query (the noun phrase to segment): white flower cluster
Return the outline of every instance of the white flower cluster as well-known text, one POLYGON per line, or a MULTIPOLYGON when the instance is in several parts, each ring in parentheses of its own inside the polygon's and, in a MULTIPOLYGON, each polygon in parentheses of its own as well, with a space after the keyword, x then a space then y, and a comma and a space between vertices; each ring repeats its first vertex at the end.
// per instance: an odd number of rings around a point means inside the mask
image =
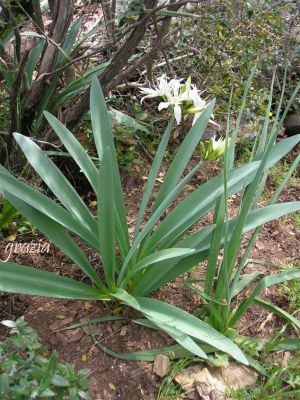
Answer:
POLYGON ((158 110, 160 111, 169 107, 173 108, 175 117, 177 124, 180 124, 183 115, 188 114, 194 114, 193 124, 194 124, 205 108, 207 104, 205 100, 201 98, 200 93, 195 85, 191 84, 191 78, 189 77, 185 83, 182 83, 183 79, 171 79, 170 82, 165 74, 157 79, 158 85, 151 88, 141 88, 140 90, 144 96, 141 101, 141 102, 146 98, 152 98, 161 97, 163 101, 159 103, 158 110))

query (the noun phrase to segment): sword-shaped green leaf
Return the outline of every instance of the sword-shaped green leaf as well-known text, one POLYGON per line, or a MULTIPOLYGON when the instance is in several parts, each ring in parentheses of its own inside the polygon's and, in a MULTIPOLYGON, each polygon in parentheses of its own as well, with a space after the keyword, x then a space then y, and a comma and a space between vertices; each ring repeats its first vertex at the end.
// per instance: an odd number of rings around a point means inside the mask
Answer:
POLYGON ((105 277, 109 288, 114 291, 115 287, 115 223, 114 219, 115 215, 115 205, 113 181, 113 177, 112 160, 110 148, 108 147, 104 150, 99 170, 99 175, 97 195, 98 218, 100 249, 102 260, 105 277))
POLYGON ((118 244, 121 255, 125 258, 129 250, 129 240, 126 213, 117 160, 115 148, 112 134, 110 118, 108 114, 105 99, 98 79, 94 78, 92 82, 90 98, 91 118, 94 138, 99 158, 101 163, 104 151, 108 147, 111 153, 113 181, 113 187, 115 206, 115 213, 116 235, 118 240, 118 244))
POLYGON ((31 139, 18 133, 14 133, 15 140, 16 140, 24 153, 28 161, 44 181, 50 189, 66 208, 71 213, 75 216, 78 221, 80 221, 81 225, 94 232, 96 232, 97 228, 96 222, 90 211, 81 198, 63 174, 57 167, 31 139))
POLYGON ((83 283, 45 271, 12 263, 6 263, 0 262, 0 291, 24 294, 50 297, 61 298, 65 298, 87 300, 99 300, 103 297, 99 290, 83 283))
POLYGON ((235 312, 230 320, 230 326, 234 326, 241 317, 252 303, 253 303, 255 298, 265 289, 273 285, 295 279, 300 279, 300 269, 296 269, 294 270, 282 272, 262 278, 255 287, 251 294, 247 296, 247 297, 239 306, 235 312))
POLYGON ((45 111, 44 114, 49 123, 55 132, 62 142, 65 147, 84 174, 90 183, 96 193, 97 187, 97 169, 93 162, 79 142, 72 133, 68 130, 66 126, 59 121, 56 117, 45 111))

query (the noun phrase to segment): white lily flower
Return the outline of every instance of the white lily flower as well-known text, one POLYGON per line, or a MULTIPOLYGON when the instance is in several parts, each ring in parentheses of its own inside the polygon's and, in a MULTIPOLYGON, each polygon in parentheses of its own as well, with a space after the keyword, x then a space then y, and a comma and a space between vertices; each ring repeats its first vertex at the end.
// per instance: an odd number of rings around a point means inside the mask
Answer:
POLYGON ((216 140, 215 134, 211 139, 212 144, 212 148, 214 151, 219 150, 225 148, 225 140, 221 138, 220 138, 216 140))
POLYGON ((178 79, 172 79, 169 83, 169 85, 170 91, 173 96, 175 96, 179 97, 182 84, 181 86, 181 83, 182 79, 176 80, 178 79))
POLYGON ((190 90, 186 93, 187 100, 193 102, 193 106, 188 110, 189 113, 193 113, 194 114, 193 125, 199 117, 205 108, 207 104, 205 100, 201 98, 201 97, 198 90, 195 85, 191 85, 191 86, 190 90))
POLYGON ((180 97, 176 96, 172 97, 170 96, 167 102, 161 102, 158 107, 159 112, 160 111, 169 107, 169 106, 173 106, 174 110, 174 114, 177 124, 180 124, 181 120, 182 113, 181 106, 181 102, 180 97))
MULTIPOLYGON (((140 91, 146 95, 142 98, 141 103, 146 98, 150 98, 161 97, 163 101, 159 102, 158 111, 172 107, 177 124, 180 124, 182 118, 182 114, 194 114, 193 124, 194 124, 206 107, 207 104, 205 100, 201 98, 200 93, 196 87, 197 86, 191 84, 191 78, 189 77, 184 84, 182 83, 183 79, 171 79, 170 82, 165 74, 157 79, 158 85, 151 88, 141 88, 140 91)), ((211 119, 210 122, 216 124, 211 119)))
POLYGON ((176 80, 178 79, 172 79, 169 83, 169 90, 165 96, 167 101, 161 102, 158 107, 159 111, 163 109, 167 108, 172 105, 174 112, 174 114, 177 124, 180 124, 182 115, 182 111, 181 107, 182 103, 184 100, 181 93, 181 87, 182 87, 181 83, 182 79, 176 80))
POLYGON ((167 82, 167 78, 165 74, 163 75, 157 79, 158 83, 158 86, 153 86, 153 88, 141 88, 140 91, 145 95, 141 100, 141 104, 145 98, 165 97, 169 96, 171 91, 170 87, 170 83, 167 82))
POLYGON ((164 74, 161 78, 158 78, 159 83, 158 88, 159 93, 159 97, 163 97, 164 101, 160 102, 158 109, 160 111, 169 107, 173 107, 175 117, 177 124, 180 124, 182 115, 182 108, 181 110, 182 101, 180 92, 181 90, 181 83, 182 79, 178 80, 176 79, 172 79, 168 83, 164 74))

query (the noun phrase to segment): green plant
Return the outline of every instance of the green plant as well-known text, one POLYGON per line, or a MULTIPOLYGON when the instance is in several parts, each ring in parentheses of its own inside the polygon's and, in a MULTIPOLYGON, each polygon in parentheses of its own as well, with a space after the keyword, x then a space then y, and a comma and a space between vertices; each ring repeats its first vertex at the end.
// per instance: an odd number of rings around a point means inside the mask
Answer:
MULTIPOLYGON (((205 93, 217 99, 217 106, 215 112, 218 122, 222 119, 228 103, 231 87, 235 88, 236 93, 242 94, 243 90, 242 82, 247 77, 254 62, 259 62, 259 72, 253 81, 246 103, 245 114, 254 122, 264 117, 268 95, 271 72, 274 64, 279 66, 277 73, 281 82, 287 57, 289 61, 289 77, 286 89, 289 96, 292 92, 298 76, 299 53, 297 40, 293 32, 299 23, 299 14, 296 2, 285 3, 279 0, 248 1, 221 0, 217 2, 207 2, 194 5, 193 12, 198 17, 193 20, 187 18, 177 22, 179 33, 174 47, 178 53, 183 55, 183 59, 176 61, 175 69, 180 72, 180 76, 191 75, 201 89, 205 89, 205 93), (196 56, 184 57, 192 47, 196 56), (290 15, 284 19, 283 15, 290 15)), ((237 114, 241 106, 241 95, 233 99, 232 112, 237 114)), ((274 94, 274 102, 278 103, 280 96, 280 84, 274 94)), ((292 106, 295 110, 299 110, 299 100, 297 97, 292 106)))
MULTIPOLYGON (((226 169, 227 186, 224 193, 223 175, 219 175, 196 189, 167 214, 168 209, 190 180, 203 164, 197 165, 181 178, 213 112, 214 102, 210 103, 197 120, 179 147, 156 197, 149 218, 142 224, 174 123, 172 118, 165 132, 153 162, 138 214, 133 238, 130 244, 125 208, 114 143, 104 97, 98 79, 92 81, 90 104, 93 133, 100 163, 99 171, 80 144, 64 125, 48 113, 44 113, 50 124, 89 181, 97 196, 98 218, 94 216, 61 172, 31 139, 18 133, 13 134, 27 159, 62 204, 58 203, 16 179, 9 171, 1 166, 0 179, 0 189, 4 196, 76 264, 90 280, 90 284, 86 284, 48 272, 12 263, 0 263, 0 290, 35 295, 77 299, 100 300, 119 302, 135 309, 146 317, 145 325, 163 330, 190 352, 206 359, 206 352, 219 350, 246 364, 247 359, 236 344, 206 323, 182 310, 161 301, 145 297, 208 257, 211 247, 215 246, 215 237, 219 232, 219 224, 213 224, 186 235, 201 218, 215 208, 222 209, 223 199, 246 188, 250 190, 270 168, 299 142, 298 135, 275 144, 272 139, 266 153, 260 153, 255 159, 239 168, 226 169), (101 255, 103 275, 99 275, 67 231, 74 233, 101 255)), ((239 218, 230 219, 228 234, 237 242, 242 234, 268 221, 299 209, 300 202, 274 204, 261 209, 253 208, 242 227, 239 218)), ((290 276, 300 276, 300 271, 286 273, 290 276)), ((234 136, 230 143, 234 144, 234 136)))
POLYGON ((231 391, 230 398, 238 400, 268 400, 291 399, 298 399, 300 392, 300 378, 299 380, 300 372, 300 354, 299 351, 294 353, 292 357, 290 357, 286 365, 283 365, 282 361, 279 357, 263 363, 265 368, 268 373, 268 377, 261 377, 260 384, 253 388, 250 388, 231 391))
POLYGON ((7 240, 14 240, 18 232, 19 233, 25 233, 29 231, 33 232, 33 228, 27 220, 22 216, 18 210, 16 210, 14 206, 7 201, 0 198, 0 236, 4 235, 5 230, 9 232, 9 237, 8 235, 7 240))
POLYGON ((58 362, 58 354, 54 351, 48 359, 43 355, 46 351, 43 347, 37 333, 29 326, 22 316, 15 321, 2 321, 2 324, 10 328, 10 337, 0 344, 0 395, 2 400, 54 399, 58 400, 69 399, 69 400, 90 399, 86 391, 89 384, 87 378, 88 370, 83 370, 76 372, 71 364, 58 362))
POLYGON ((18 214, 18 212, 9 202, 5 201, 4 200, 1 204, 0 202, 0 232, 1 232, 5 229, 7 229, 18 214))
MULTIPOLYGON (((245 187, 240 196, 240 202, 237 216, 235 220, 235 226, 231 228, 232 222, 229 218, 230 211, 228 204, 229 193, 228 178, 234 164, 234 144, 237 131, 233 132, 230 142, 228 141, 229 123, 228 117, 228 124, 225 151, 224 182, 224 189, 214 213, 215 229, 212 236, 208 256, 208 261, 203 291, 194 286, 195 281, 187 280, 186 285, 200 295, 204 301, 200 314, 209 324, 227 336, 232 337, 236 335, 234 330, 238 322, 250 306, 254 303, 281 316, 299 328, 300 321, 280 308, 258 297, 262 291, 272 285, 300 278, 300 270, 295 268, 268 276, 259 271, 255 271, 249 274, 244 273, 248 257, 257 237, 261 230, 261 226, 255 228, 245 249, 242 248, 243 231, 245 233, 249 217, 254 210, 266 216, 266 209, 256 208, 263 192, 269 171, 265 169, 277 136, 276 127, 279 120, 280 108, 278 108, 275 124, 268 136, 269 116, 273 95, 274 73, 266 116, 256 149, 251 156, 253 160, 261 158, 261 162, 253 180, 245 187), (252 283, 256 284, 248 295, 240 303, 236 301, 236 297, 242 293, 252 283), (217 259, 222 246, 224 250, 221 260, 217 259)), ((272 209, 285 185, 295 170, 300 160, 300 155, 298 155, 278 187, 269 204, 270 209, 272 209)))
POLYGON ((269 181, 270 185, 278 186, 289 169, 289 165, 285 162, 284 161, 279 164, 273 167, 270 171, 269 177, 269 181))
POLYGON ((170 400, 177 399, 175 400, 183 399, 187 398, 187 394, 182 391, 181 387, 173 382, 174 378, 178 372, 185 368, 195 360, 187 358, 185 359, 179 360, 173 363, 170 370, 165 378, 162 380, 157 397, 157 400, 170 400))
MULTIPOLYGON (((300 308, 300 282, 295 280, 295 281, 288 282, 287 284, 282 284, 282 289, 281 293, 287 298, 289 304, 289 308, 290 312, 297 312, 300 308)), ((289 264, 284 267, 284 270, 289 271, 295 269, 295 265, 291 264, 289 264)), ((299 268, 299 263, 298 266, 299 268)))

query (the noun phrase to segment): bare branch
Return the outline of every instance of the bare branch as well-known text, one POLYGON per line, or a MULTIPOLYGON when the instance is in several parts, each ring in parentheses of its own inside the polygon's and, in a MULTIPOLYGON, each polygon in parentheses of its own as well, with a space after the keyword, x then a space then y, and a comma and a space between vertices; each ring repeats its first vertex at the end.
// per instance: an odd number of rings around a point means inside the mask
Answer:
MULTIPOLYGON (((73 10, 73 0, 62 0, 56 3, 56 7, 54 9, 54 14, 58 17, 53 23, 53 32, 51 36, 51 43, 49 40, 47 46, 44 52, 41 60, 39 69, 38 76, 51 72, 55 61, 55 57, 57 53, 57 46, 55 46, 53 42, 57 43, 61 43, 66 34, 67 31, 70 24, 73 10)), ((30 107, 31 107, 38 103, 42 95, 42 91, 44 84, 44 79, 34 81, 34 82, 29 93, 28 99, 28 103, 30 107)))
POLYGON ((20 114, 19 110, 20 102, 20 95, 22 84, 22 80, 24 73, 24 67, 29 55, 29 50, 26 50, 23 54, 20 63, 19 63, 17 75, 13 84, 11 93, 10 98, 10 107, 11 123, 10 132, 12 133, 19 130, 20 124, 20 114))
POLYGON ((102 48, 98 48, 98 49, 94 51, 87 54, 84 54, 78 57, 73 59, 68 63, 50 72, 46 73, 44 73, 37 78, 34 82, 37 83, 38 81, 55 74, 64 71, 74 64, 80 61, 84 60, 100 53, 104 52, 104 49, 102 48))
MULTIPOLYGON (((144 20, 144 23, 138 24, 129 37, 117 52, 113 58, 111 63, 109 67, 101 74, 100 79, 101 84, 104 89, 121 70, 135 52, 137 47, 144 36, 147 28, 147 23, 149 16, 145 17, 144 13, 142 13, 139 18, 140 21, 144 20)), ((87 90, 79 104, 74 106, 71 110, 67 110, 64 114, 65 122, 71 126, 77 123, 87 109, 89 105, 89 90, 87 90)), ((146 8, 153 8, 157 0, 145 0, 145 4, 146 8)))
POLYGON ((19 25, 17 19, 16 19, 11 11, 11 8, 8 6, 2 1, 0 1, 0 5, 1 5, 4 17, 7 22, 12 24, 15 38, 15 50, 16 58, 18 62, 19 63, 21 59, 21 37, 19 29, 19 25))
POLYGON ((44 27, 42 15, 40 4, 40 0, 32 0, 32 2, 34 13, 34 19, 38 27, 38 31, 40 31, 44 32, 44 27))

